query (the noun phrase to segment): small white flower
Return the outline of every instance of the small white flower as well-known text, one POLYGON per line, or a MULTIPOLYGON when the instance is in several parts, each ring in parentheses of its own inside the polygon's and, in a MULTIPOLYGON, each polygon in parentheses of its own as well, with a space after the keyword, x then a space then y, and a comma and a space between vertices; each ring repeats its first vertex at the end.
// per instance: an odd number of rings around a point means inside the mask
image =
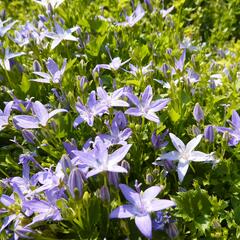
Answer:
POLYGON ((178 137, 171 133, 169 134, 171 139, 171 140, 177 151, 173 151, 166 153, 163 154, 158 158, 155 160, 171 160, 169 161, 178 160, 179 162, 177 168, 178 175, 180 183, 181 182, 182 182, 187 172, 190 162, 190 161, 199 162, 207 162, 211 161, 216 163, 216 161, 213 155, 213 153, 208 154, 198 151, 193 151, 196 146, 198 145, 201 140, 203 135, 201 134, 194 138, 189 142, 188 142, 186 146, 178 137))

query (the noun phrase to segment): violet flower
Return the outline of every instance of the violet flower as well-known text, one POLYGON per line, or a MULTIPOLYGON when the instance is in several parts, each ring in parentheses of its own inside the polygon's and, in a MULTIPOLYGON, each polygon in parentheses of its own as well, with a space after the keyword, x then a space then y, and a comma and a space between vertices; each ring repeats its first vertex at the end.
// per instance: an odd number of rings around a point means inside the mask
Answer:
POLYGON ((126 20, 125 22, 117 23, 115 24, 118 26, 119 26, 128 27, 126 26, 132 27, 139 21, 144 17, 145 13, 145 12, 140 2, 134 12, 130 16, 126 16, 126 20))
POLYGON ((64 1, 65 0, 34 0, 35 2, 41 5, 47 9, 48 9, 49 5, 50 4, 52 8, 53 9, 54 9, 61 5, 64 1))
POLYGON ((94 121, 94 117, 99 116, 107 112, 107 107, 96 100, 96 95, 95 91, 92 91, 89 96, 88 101, 86 106, 85 107, 79 98, 78 101, 76 104, 76 110, 78 111, 79 115, 75 120, 73 125, 75 128, 84 121, 90 126, 93 126, 94 121))
POLYGON ((235 146, 239 143, 240 139, 240 117, 237 112, 237 111, 234 110, 232 114, 231 122, 230 120, 228 121, 231 126, 231 128, 223 127, 216 127, 216 130, 221 133, 228 132, 230 136, 228 143, 229 146, 235 146))
POLYGON ((196 103, 195 108, 194 106, 193 114, 194 118, 197 122, 201 122, 199 121, 204 120, 204 113, 199 103, 196 103))
POLYGON ((121 131, 119 128, 118 123, 116 119, 117 118, 114 118, 110 127, 108 124, 109 131, 110 129, 110 134, 100 134, 99 136, 107 145, 108 146, 114 145, 118 144, 123 145, 127 144, 126 140, 131 136, 132 132, 133 131, 129 128, 127 128, 121 131))
POLYGON ((7 124, 8 126, 8 120, 10 116, 11 111, 13 103, 13 101, 11 101, 7 103, 3 111, 0 108, 0 131, 4 129, 6 126, 7 124))
POLYGON ((54 110, 49 113, 47 109, 41 102, 37 101, 34 103, 32 103, 32 108, 35 115, 36 116, 24 115, 17 115, 13 117, 13 121, 16 125, 17 127, 26 129, 39 128, 42 126, 46 126, 49 119, 51 118, 58 113, 63 112, 68 112, 67 110, 63 109, 58 109, 54 110))
POLYGON ((75 41, 77 42, 78 40, 79 39, 75 37, 71 34, 74 32, 78 30, 79 28, 80 27, 75 27, 65 30, 56 22, 55 23, 55 31, 57 32, 49 32, 45 33, 45 36, 49 38, 53 39, 53 41, 51 45, 51 50, 52 50, 56 47, 64 40, 75 41))
POLYGON ((88 152, 79 151, 78 154, 77 158, 81 163, 85 164, 91 168, 93 169, 89 171, 86 176, 87 178, 93 176, 102 172, 116 172, 127 173, 126 169, 118 165, 119 162, 122 161, 125 156, 128 152, 131 146, 131 144, 127 144, 121 147, 109 155, 107 147, 104 143, 99 137, 96 137, 94 149, 92 151, 88 152))
POLYGON ((124 112, 126 114, 134 116, 142 116, 146 118, 151 121, 153 121, 157 123, 161 123, 158 117, 155 113, 161 110, 167 105, 170 100, 169 98, 163 99, 159 99, 155 101, 152 102, 153 95, 152 90, 152 88, 149 84, 145 89, 143 93, 141 95, 141 100, 139 100, 136 96, 131 93, 126 93, 126 96, 137 106, 135 107, 130 108, 124 112))
POLYGON ((151 69, 152 65, 152 62, 149 63, 149 64, 141 68, 133 65, 134 64, 129 64, 130 70, 131 71, 126 71, 132 74, 133 76, 137 77, 138 75, 142 75, 144 76, 151 72, 153 72, 153 69, 151 69))
POLYGON ((169 131, 168 128, 165 132, 160 135, 161 134, 157 135, 156 133, 156 129, 153 133, 151 139, 152 144, 155 150, 162 148, 166 146, 167 146, 168 142, 169 141, 165 141, 165 138, 169 131))
POLYGON ((0 18, 0 37, 3 37, 13 26, 17 21, 14 21, 10 23, 7 23, 12 19, 8 19, 4 21, 3 22, 0 18))
POLYGON ((93 70, 92 72, 93 76, 95 72, 99 72, 101 70, 99 69, 104 69, 116 71, 122 66, 131 60, 129 59, 123 62, 122 61, 119 57, 114 57, 116 58, 111 58, 111 62, 108 64, 97 64, 93 70))
POLYGON ((173 201, 164 199, 161 200, 155 197, 160 193, 161 189, 159 186, 153 186, 147 189, 143 192, 136 191, 124 184, 118 184, 124 196, 129 202, 129 204, 123 205, 113 210, 110 215, 110 218, 127 218, 132 217, 135 219, 135 223, 138 228, 143 235, 148 238, 152 238, 152 222, 150 214, 152 212, 159 211, 176 205, 173 201))
POLYGON ((175 59, 175 68, 176 70, 180 70, 180 72, 182 72, 184 67, 184 64, 186 56, 186 49, 184 49, 182 54, 179 60, 175 59))
POLYGON ((99 99, 101 103, 101 104, 106 105, 107 108, 116 107, 128 107, 129 105, 126 101, 119 99, 122 97, 123 93, 123 88, 121 88, 117 90, 112 93, 108 94, 102 87, 98 87, 97 90, 97 94, 99 99))
POLYGON ((49 83, 51 82, 59 84, 62 78, 65 71, 66 65, 67 64, 66 59, 64 59, 63 64, 60 70, 58 67, 58 66, 54 60, 50 58, 49 57, 46 63, 46 66, 50 74, 38 71, 32 72, 36 75, 40 76, 42 78, 32 79, 30 80, 32 81, 45 83, 49 83))
POLYGON ((50 219, 54 221, 58 221, 62 220, 62 218, 59 210, 55 204, 54 204, 50 201, 41 200, 37 199, 32 199, 34 200, 25 201, 23 205, 26 209, 28 209, 36 214, 37 215, 33 217, 33 221, 29 224, 26 226, 30 226, 37 222, 42 221, 50 220, 50 219))
POLYGON ((191 161, 198 162, 208 162, 210 161, 214 163, 216 160, 213 155, 213 153, 208 154, 198 151, 193 151, 195 147, 199 144, 201 140, 203 135, 199 135, 191 140, 186 146, 178 137, 171 133, 170 132, 170 137, 173 144, 177 151, 173 151, 166 153, 164 153, 158 158, 155 160, 170 160, 168 161, 178 160, 179 162, 177 168, 178 175, 180 183, 181 182, 182 182, 186 174, 189 167, 189 165, 191 161))
POLYGON ((161 9, 160 12, 161 16, 162 14, 162 18, 165 18, 168 14, 172 12, 174 8, 174 6, 171 7, 167 9, 161 9))
POLYGON ((0 59, 0 64, 2 67, 4 69, 8 71, 12 70, 11 69, 10 60, 16 57, 21 56, 26 54, 23 52, 16 53, 12 53, 8 50, 10 49, 8 48, 5 49, 5 54, 3 59, 0 59))
POLYGON ((83 182, 82 173, 80 169, 79 168, 76 168, 72 169, 69 176, 68 183, 69 190, 73 198, 81 199, 83 192, 83 182))
POLYGON ((209 125, 205 127, 204 132, 204 138, 207 139, 211 144, 214 140, 214 127, 211 125, 209 125))

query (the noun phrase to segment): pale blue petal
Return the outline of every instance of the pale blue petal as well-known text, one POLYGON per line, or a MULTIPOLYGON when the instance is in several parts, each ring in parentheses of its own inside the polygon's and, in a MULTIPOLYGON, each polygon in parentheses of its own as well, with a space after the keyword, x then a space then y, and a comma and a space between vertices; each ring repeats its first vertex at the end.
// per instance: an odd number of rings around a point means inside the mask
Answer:
POLYGON ((35 117, 27 115, 18 115, 13 117, 13 121, 18 127, 28 129, 34 128, 38 128, 40 127, 39 124, 39 120, 35 117))
POLYGON ((163 210, 170 207, 176 206, 175 202, 171 201, 172 200, 158 199, 153 199, 150 204, 149 207, 148 211, 151 212, 163 210))
POLYGON ((196 146, 200 143, 201 140, 203 135, 201 134, 199 135, 191 140, 191 141, 187 143, 186 147, 186 151, 188 152, 192 152, 196 146))
POLYGON ((132 217, 134 216, 134 212, 133 210, 134 206, 130 205, 125 205, 121 206, 113 210, 110 215, 110 218, 127 218, 132 217))
POLYGON ((162 189, 161 187, 157 186, 153 186, 145 190, 143 194, 142 193, 142 198, 144 199, 151 200, 155 198, 160 192, 162 189))
POLYGON ((139 205, 140 200, 140 196, 139 193, 138 193, 131 188, 124 184, 119 184, 119 188, 120 188, 124 196, 128 201, 134 205, 139 205))
POLYGON ((178 177, 179 177, 179 181, 182 182, 187 172, 189 166, 189 162, 183 162, 185 163, 179 162, 177 167, 178 177))
POLYGON ((123 146, 111 154, 109 155, 108 160, 111 164, 111 165, 115 165, 116 164, 122 160, 123 160, 123 159, 128 152, 131 146, 131 144, 126 144, 128 145, 123 146))
POLYGON ((37 101, 34 103, 33 104, 33 110, 39 120, 40 124, 44 126, 46 126, 47 122, 49 118, 48 112, 46 108, 41 102, 37 101))
POLYGON ((152 222, 151 218, 149 214, 148 214, 144 216, 136 216, 135 219, 135 223, 138 228, 143 235, 147 238, 151 239, 152 237, 152 222))
POLYGON ((172 151, 170 152, 162 154, 159 158, 155 159, 158 160, 170 160, 170 161, 174 160, 178 160, 180 157, 180 153, 176 151, 172 151))
POLYGON ((172 133, 169 133, 169 135, 173 144, 177 150, 177 151, 181 153, 181 152, 185 150, 185 144, 176 136, 172 133))

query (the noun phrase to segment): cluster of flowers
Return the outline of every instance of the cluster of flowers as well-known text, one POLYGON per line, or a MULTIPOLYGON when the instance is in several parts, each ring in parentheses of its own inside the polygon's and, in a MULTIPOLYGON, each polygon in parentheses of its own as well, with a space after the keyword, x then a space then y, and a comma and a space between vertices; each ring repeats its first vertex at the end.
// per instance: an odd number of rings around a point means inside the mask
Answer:
MULTIPOLYGON (((172 200, 156 198, 162 189, 158 186, 153 186, 142 192, 138 183, 135 184, 135 190, 126 185, 118 182, 119 173, 127 173, 130 167, 128 162, 124 159, 131 147, 127 140, 131 137, 132 131, 128 126, 127 115, 144 118, 159 125, 160 119, 156 113, 164 109, 170 101, 170 97, 153 101, 153 90, 149 84, 138 98, 131 87, 124 87, 109 93, 102 85, 91 92, 85 105, 80 96, 76 103, 77 118, 72 123, 75 129, 81 124, 85 123, 92 127, 95 118, 113 114, 113 120, 104 122, 110 132, 99 134, 94 140, 90 139, 84 144, 82 150, 78 150, 75 140, 71 143, 67 142, 63 143, 67 154, 63 155, 55 168, 43 168, 35 158, 37 156, 33 152, 20 155, 19 162, 22 166, 22 177, 14 177, 2 180, 2 186, 13 190, 11 195, 1 194, 0 201, 4 207, 0 209, 0 213, 7 214, 0 229, 0 233, 14 221, 15 240, 19 237, 26 237, 27 233, 33 232, 31 226, 38 222, 49 220, 58 221, 62 220, 61 213, 56 203, 61 198, 70 199, 68 198, 78 199, 83 196, 84 186, 92 176, 102 173, 107 173, 109 182, 116 185, 129 203, 115 208, 110 214, 109 218, 134 218, 136 225, 143 235, 148 238, 152 238, 152 228, 159 230, 166 229, 165 224, 173 226, 169 217, 163 214, 162 210, 176 205, 172 200), (157 217, 152 220, 150 214, 157 211, 157 217), (38 173, 30 175, 30 166, 38 173), (119 108, 127 108, 124 112, 114 109, 119 108)), ((4 110, 0 110, 0 131, 11 123, 17 130, 21 131, 24 138, 30 144, 36 144, 37 138, 34 133, 36 129, 47 127, 49 120, 59 113, 68 112, 69 109, 54 109, 30 98, 25 100, 18 99, 12 94, 13 100, 6 103, 4 110), (15 110, 22 114, 12 114, 15 110)), ((71 34, 79 31, 80 27, 75 27, 65 30, 54 20, 54 30, 49 31, 45 24, 48 19, 44 16, 40 16, 36 25, 28 23, 20 28, 11 39, 21 47, 29 44, 32 40, 45 49, 48 45, 46 38, 53 39, 51 50, 55 48, 63 41, 74 41, 80 43, 79 38, 71 34)), ((166 164, 171 165, 173 161, 178 161, 177 170, 179 181, 182 182, 188 170, 190 162, 218 162, 212 153, 205 153, 194 150, 201 140, 203 136, 198 128, 195 138, 186 144, 171 132, 169 136, 176 150, 161 154, 153 164, 158 165, 166 164)), ((53 84, 61 87, 61 81, 67 65, 67 58, 60 69, 53 59, 49 58, 46 62, 47 73, 41 71, 41 66, 38 61, 33 62, 34 74, 40 78, 30 80, 35 82, 53 84)), ((240 116, 234 111, 230 122, 231 128, 212 126, 207 126, 204 131, 204 137, 212 142, 214 137, 214 130, 222 133, 229 132, 229 145, 233 146, 240 142, 240 116)), ((185 42, 180 47, 184 50, 179 60, 175 59, 175 66, 162 65, 161 71, 165 74, 170 70, 172 75, 183 71, 187 48, 193 50, 192 46, 185 42)), ((131 59, 122 62, 119 57, 112 58, 109 51, 111 62, 107 64, 97 64, 91 74, 100 73, 100 69, 106 69, 112 71, 117 71, 131 59)), ((125 27, 131 27, 142 19, 145 13, 140 3, 132 14, 126 17, 126 21, 114 25, 125 27)), ((4 57, 0 61, 1 67, 7 71, 11 71, 14 58, 24 55, 26 53, 11 53, 9 49, 1 46, 4 57)), ((163 135, 157 135, 155 131, 152 136, 152 143, 155 149, 163 148, 169 143, 165 141, 168 130, 163 135)), ((123 69, 134 76, 140 74, 145 75, 153 71, 150 63, 144 67, 140 68, 130 63, 130 71, 123 69)), ((63 0, 34 0, 47 9, 49 14, 63 2, 63 0)), ((10 20, 0 21, 0 36, 2 37, 15 25, 16 21, 9 23, 10 20)), ((193 111, 194 118, 198 123, 204 119, 204 114, 200 105, 196 104, 193 111)), ((189 68, 187 78, 190 84, 199 81, 199 75, 189 68)), ((161 11, 163 18, 173 10, 173 7, 161 11)), ((171 87, 160 80, 155 80, 167 88, 171 87)), ((105 195, 109 196, 108 189, 104 186, 105 195)), ((53 88, 54 94, 59 97, 58 92, 53 88)), ((109 22, 113 19, 104 19, 109 22)), ((145 2, 150 5, 149 1, 145 2)))

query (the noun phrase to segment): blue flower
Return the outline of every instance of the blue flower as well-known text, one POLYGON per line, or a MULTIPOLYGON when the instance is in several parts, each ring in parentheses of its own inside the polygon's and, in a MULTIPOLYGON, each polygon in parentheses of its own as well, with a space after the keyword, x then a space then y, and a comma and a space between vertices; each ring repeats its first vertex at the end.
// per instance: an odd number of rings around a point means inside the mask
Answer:
POLYGON ((135 219, 135 223, 138 228, 144 236, 148 238, 152 238, 152 221, 150 215, 151 212, 159 211, 167 208, 175 206, 175 204, 173 201, 164 199, 161 200, 155 197, 160 193, 161 189, 159 186, 153 186, 149 188, 143 192, 138 192, 124 184, 118 184, 124 196, 129 202, 129 204, 123 205, 113 210, 110 215, 110 218, 128 218, 132 217, 135 219))

